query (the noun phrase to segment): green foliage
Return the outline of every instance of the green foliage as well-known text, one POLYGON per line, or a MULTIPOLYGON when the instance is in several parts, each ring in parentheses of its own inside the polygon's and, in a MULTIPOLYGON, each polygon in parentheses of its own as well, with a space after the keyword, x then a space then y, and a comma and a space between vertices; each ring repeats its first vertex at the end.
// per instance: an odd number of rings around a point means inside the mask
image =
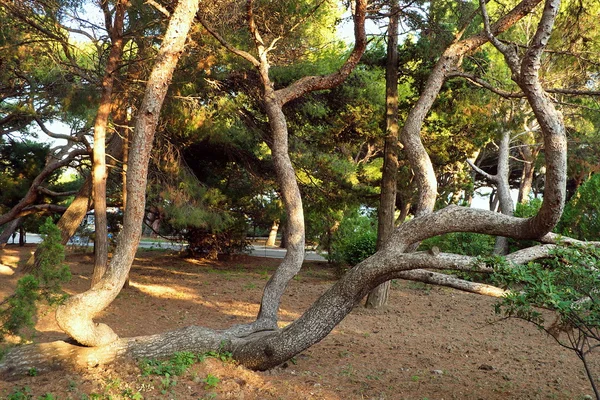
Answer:
POLYGON ((494 246, 494 237, 487 235, 465 232, 455 232, 426 239, 421 244, 419 250, 428 250, 435 246, 444 252, 473 256, 485 256, 492 253, 494 246))
POLYGON ((565 206, 563 215, 557 227, 557 231, 563 235, 589 241, 600 240, 600 174, 593 174, 591 178, 584 182, 565 206))
POLYGON ((541 207, 542 203, 542 199, 535 198, 525 203, 517 203, 514 214, 515 217, 526 218, 530 218, 536 215, 541 207))
POLYGON ((220 379, 216 376, 213 375, 209 373, 204 379, 203 381, 205 384, 205 389, 211 389, 216 388, 216 387, 220 381, 220 379))
POLYGON ((12 392, 8 395, 7 400, 25 400, 32 399, 33 397, 31 388, 27 386, 25 386, 21 388, 14 388, 12 392))
POLYGON ((63 302, 66 296, 61 289, 61 284, 68 282, 71 276, 68 266, 64 264, 64 248, 61 244, 60 230, 53 223, 49 217, 41 228, 43 241, 39 246, 39 267, 30 275, 26 275, 17 282, 15 293, 7 298, 0 306, 0 321, 2 325, 0 329, 1 334, 20 334, 23 328, 33 328, 38 301, 44 301, 51 305, 63 302))
POLYGON ((598 271, 600 264, 600 249, 595 247, 573 246, 561 246, 552 251, 549 257, 540 262, 532 262, 525 265, 510 265, 504 264, 497 267, 494 274, 495 283, 506 288, 519 287, 519 290, 511 292, 498 305, 497 309, 507 316, 515 316, 539 324, 544 322, 543 317, 535 308, 542 307, 556 311, 561 320, 561 325, 567 326, 578 329, 585 327, 593 329, 600 329, 600 302, 597 298, 597 291, 600 286, 600 275, 598 271))
POLYGON ((597 295, 600 284, 600 249, 592 246, 560 246, 553 250, 548 258, 525 265, 510 265, 506 263, 497 263, 493 277, 496 284, 502 287, 512 289, 495 307, 496 312, 507 317, 513 317, 529 321, 548 333, 562 346, 574 351, 582 361, 594 390, 598 396, 593 377, 586 361, 586 356, 600 344, 600 300, 597 295), (540 308, 553 311, 557 319, 551 324, 546 324, 540 308))
POLYGON ((185 373, 189 368, 191 366, 197 362, 202 362, 207 358, 215 358, 223 362, 232 362, 232 353, 224 350, 223 348, 224 344, 223 343, 218 351, 211 351, 199 354, 197 354, 190 352, 176 352, 168 360, 146 359, 142 359, 139 364, 143 376, 154 375, 161 375, 166 377, 179 376, 185 373))
POLYGON ((347 264, 353 266, 375 253, 377 237, 376 223, 375 219, 371 216, 363 214, 358 210, 354 210, 347 215, 341 222, 333 237, 331 247, 331 251, 328 255, 330 261, 347 264))
POLYGON ((167 360, 143 359, 140 363, 140 367, 143 376, 153 375, 176 376, 182 375, 193 364, 199 360, 194 353, 188 352, 176 352, 167 360))

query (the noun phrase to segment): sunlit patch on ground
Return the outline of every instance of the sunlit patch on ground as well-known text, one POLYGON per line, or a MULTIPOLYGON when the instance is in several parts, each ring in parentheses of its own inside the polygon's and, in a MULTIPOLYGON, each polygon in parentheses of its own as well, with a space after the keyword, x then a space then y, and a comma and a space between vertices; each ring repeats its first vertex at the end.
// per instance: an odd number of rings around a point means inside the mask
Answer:
POLYGON ((14 273, 14 268, 7 265, 1 264, 0 265, 0 275, 13 275, 14 273))
POLYGON ((188 290, 181 288, 176 288, 162 285, 146 284, 139 283, 131 281, 129 285, 133 287, 144 293, 154 296, 162 298, 167 298, 183 300, 190 300, 194 299, 195 295, 188 290))

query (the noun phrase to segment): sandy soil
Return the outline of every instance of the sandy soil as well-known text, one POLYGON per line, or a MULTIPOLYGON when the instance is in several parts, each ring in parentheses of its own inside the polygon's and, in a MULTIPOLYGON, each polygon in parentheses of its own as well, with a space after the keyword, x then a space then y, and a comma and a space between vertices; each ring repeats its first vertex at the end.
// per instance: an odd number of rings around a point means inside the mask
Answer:
MULTIPOLYGON (((373 311, 358 307, 325 339, 281 366, 266 372, 252 372, 232 362, 225 362, 212 358, 196 364, 181 376, 142 375, 137 362, 131 361, 79 371, 59 371, 9 382, 0 382, 0 398, 8 398, 18 392, 31 394, 29 398, 64 399, 412 399, 581 399, 592 393, 580 362, 574 355, 531 326, 515 320, 501 321, 493 314, 493 299, 447 289, 406 282, 394 282, 389 307, 382 311, 373 311), (208 375, 219 378, 214 387, 206 385, 208 375)), ((250 321, 257 314, 262 287, 277 264, 277 260, 241 256, 233 260, 215 262, 182 258, 178 255, 155 251, 138 253, 131 275, 131 286, 124 290, 100 318, 122 336, 146 335, 193 324, 219 328, 250 321)), ((301 273, 291 283, 284 297, 280 312, 282 325, 291 322, 336 280, 334 272, 326 263, 306 263, 301 273)), ((13 270, 34 248, 9 246, 0 255, 0 299, 13 289, 16 280, 13 270)), ((73 272, 73 279, 65 289, 71 293, 83 291, 89 286, 91 255, 71 254, 67 260, 73 272)), ((66 339, 55 324, 51 310, 44 309, 40 313, 35 340, 39 342, 66 339)), ((595 369, 600 371, 600 365, 593 359, 595 369)))

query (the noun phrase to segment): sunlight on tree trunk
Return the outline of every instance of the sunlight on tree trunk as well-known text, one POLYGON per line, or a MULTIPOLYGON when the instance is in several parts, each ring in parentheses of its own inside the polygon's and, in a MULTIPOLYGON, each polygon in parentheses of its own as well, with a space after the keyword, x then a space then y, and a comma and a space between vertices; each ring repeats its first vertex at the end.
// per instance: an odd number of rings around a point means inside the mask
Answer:
POLYGON ((189 31, 198 8, 198 0, 184 0, 179 2, 171 17, 146 87, 146 91, 139 110, 132 140, 132 147, 136 149, 129 157, 128 202, 124 217, 124 227, 107 272, 98 283, 86 292, 71 297, 57 309, 56 318, 60 327, 79 343, 88 346, 98 346, 115 342, 119 338, 106 324, 94 323, 93 319, 112 302, 123 286, 139 243, 143 218, 145 213, 145 198, 148 164, 154 135, 160 112, 174 69, 181 54, 189 31))
POLYGON ((94 125, 94 139, 92 181, 92 191, 94 202, 95 231, 94 240, 94 270, 91 282, 92 286, 99 282, 106 271, 108 260, 108 241, 106 193, 106 185, 108 174, 106 163, 106 135, 112 103, 112 94, 115 80, 122 57, 123 47, 123 36, 126 2, 116 1, 114 21, 111 22, 111 13, 108 9, 108 2, 101 2, 106 22, 106 26, 111 40, 111 47, 103 80, 99 107, 94 125))

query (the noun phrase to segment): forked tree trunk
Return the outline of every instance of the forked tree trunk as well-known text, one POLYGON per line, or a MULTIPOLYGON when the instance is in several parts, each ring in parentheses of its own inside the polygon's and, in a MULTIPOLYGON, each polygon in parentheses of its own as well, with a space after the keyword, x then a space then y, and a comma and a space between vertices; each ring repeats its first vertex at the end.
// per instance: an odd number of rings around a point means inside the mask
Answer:
MULTIPOLYGON (((386 87, 386 133, 384 149, 384 160, 381 187, 380 203, 378 211, 377 250, 382 249, 385 242, 389 239, 395 228, 395 213, 398 167, 398 153, 399 149, 398 142, 399 127, 398 122, 398 28, 400 11, 397 0, 394 0, 390 8, 390 13, 387 36, 386 87)), ((365 307, 370 308, 379 308, 387 305, 389 296, 390 282, 386 281, 371 291, 367 297, 365 307)))
POLYGON ((116 3, 114 21, 110 22, 112 18, 106 1, 101 3, 104 13, 106 28, 111 39, 111 47, 102 84, 100 102, 94 125, 94 139, 92 181, 92 191, 94 200, 95 222, 94 249, 94 269, 91 281, 92 286, 99 282, 106 271, 108 260, 108 241, 106 191, 106 186, 108 174, 106 162, 106 135, 112 103, 112 94, 115 80, 122 57, 123 45, 123 31, 126 6, 127 2, 118 0, 116 3))
POLYGON ((289 156, 288 132, 287 121, 282 109, 285 104, 310 92, 332 88, 342 83, 358 63, 366 48, 366 36, 364 26, 367 4, 367 0, 356 0, 356 6, 354 10, 355 34, 355 45, 347 60, 337 72, 323 76, 311 76, 302 78, 288 86, 278 90, 274 90, 274 85, 269 76, 270 65, 268 60, 269 52, 273 49, 278 38, 270 44, 264 42, 256 25, 253 12, 253 0, 248 0, 246 9, 248 26, 258 54, 258 58, 245 51, 235 48, 202 20, 204 27, 227 49, 248 61, 258 70, 263 88, 264 109, 267 115, 272 137, 271 151, 281 195, 287 218, 282 240, 285 244, 287 251, 280 265, 265 286, 257 321, 247 326, 240 326, 238 333, 277 328, 278 312, 281 298, 289 282, 299 271, 304 260, 305 242, 305 230, 302 200, 294 169, 289 156))
POLYGON ((106 324, 94 323, 93 319, 113 301, 123 286, 138 247, 145 208, 145 196, 149 158, 155 131, 164 99, 175 67, 184 47, 186 39, 198 7, 198 0, 180 0, 171 17, 147 84, 146 90, 138 114, 131 145, 137 150, 129 155, 128 202, 124 217, 123 231, 119 238, 118 244, 107 271, 99 282, 86 292, 71 297, 56 310, 56 318, 58 325, 77 342, 87 346, 101 346, 117 341, 119 337, 106 324))

